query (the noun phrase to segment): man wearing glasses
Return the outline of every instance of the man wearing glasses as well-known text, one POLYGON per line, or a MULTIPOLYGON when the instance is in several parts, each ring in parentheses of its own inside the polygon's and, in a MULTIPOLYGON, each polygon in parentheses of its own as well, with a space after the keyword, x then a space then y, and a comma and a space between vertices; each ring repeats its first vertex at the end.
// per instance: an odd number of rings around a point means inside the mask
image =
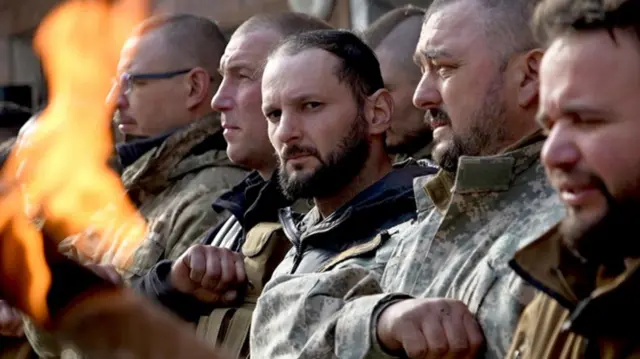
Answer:
MULTIPOLYGON (((148 222, 148 235, 127 263, 127 268, 115 268, 127 282, 143 275, 160 260, 177 258, 210 228, 227 217, 212 210, 211 203, 245 177, 246 171, 230 162, 226 154, 226 145, 219 117, 210 107, 211 100, 222 79, 217 72, 226 41, 216 24, 206 19, 191 15, 175 15, 163 17, 154 17, 142 24, 126 43, 122 51, 112 89, 107 99, 116 109, 115 121, 120 132, 142 138, 116 146, 117 153, 123 172, 121 177, 129 196, 148 222)), ((98 255, 91 250, 100 239, 79 236, 63 242, 61 250, 86 263, 97 264, 111 264, 111 255, 98 255)), ((25 332, 41 357, 60 356, 60 348, 39 334, 28 325, 25 332)), ((110 274, 117 274, 107 267, 101 267, 110 274)))

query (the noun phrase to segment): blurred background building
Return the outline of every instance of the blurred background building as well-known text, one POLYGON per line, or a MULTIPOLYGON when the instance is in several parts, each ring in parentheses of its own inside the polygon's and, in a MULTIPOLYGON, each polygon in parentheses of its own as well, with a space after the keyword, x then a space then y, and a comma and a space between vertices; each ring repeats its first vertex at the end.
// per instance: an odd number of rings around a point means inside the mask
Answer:
MULTIPOLYGON (((326 20, 340 28, 362 29, 386 12, 396 7, 411 3, 417 6, 424 6, 430 1, 426 0, 405 1, 401 0, 152 0, 152 6, 155 11, 179 13, 193 13, 213 19, 229 34, 241 23, 252 15, 263 12, 274 12, 288 10, 308 13, 326 20)), ((0 101, 10 101, 30 109, 38 109, 46 100, 46 87, 39 61, 31 46, 33 36, 37 25, 46 14, 62 0, 0 0, 0 101)))

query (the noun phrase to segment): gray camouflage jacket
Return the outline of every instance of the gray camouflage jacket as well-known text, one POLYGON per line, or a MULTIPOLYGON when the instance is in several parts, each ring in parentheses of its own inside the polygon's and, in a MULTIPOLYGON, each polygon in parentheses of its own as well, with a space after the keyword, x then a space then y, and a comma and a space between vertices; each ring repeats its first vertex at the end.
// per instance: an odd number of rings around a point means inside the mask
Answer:
MULTIPOLYGON (((540 136, 529 136, 511 149, 495 156, 479 157, 461 157, 456 177, 442 171, 438 175, 418 178, 414 182, 418 214, 417 222, 398 226, 386 243, 393 251, 380 280, 376 274, 358 265, 305 277, 288 276, 272 284, 272 288, 288 295, 280 297, 281 306, 288 308, 286 313, 294 323, 279 322, 281 327, 268 326, 252 332, 251 349, 253 357, 284 358, 390 358, 377 343, 375 323, 380 312, 395 301, 411 297, 446 297, 464 301, 476 317, 484 331, 487 343, 485 358, 503 358, 507 351, 521 311, 534 294, 534 290, 519 278, 508 266, 508 262, 517 249, 533 240, 555 225, 564 216, 564 209, 547 181, 539 156, 543 140, 540 136)), ((254 328, 258 328, 262 317, 268 318, 278 313, 263 312, 254 317, 254 328)))

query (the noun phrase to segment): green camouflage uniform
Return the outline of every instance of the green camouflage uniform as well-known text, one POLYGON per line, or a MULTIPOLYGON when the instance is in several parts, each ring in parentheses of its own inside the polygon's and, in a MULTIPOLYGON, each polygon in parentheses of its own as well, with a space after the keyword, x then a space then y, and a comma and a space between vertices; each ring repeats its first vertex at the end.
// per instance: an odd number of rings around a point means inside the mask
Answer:
POLYGON ((251 345, 252 357, 277 358, 389 358, 377 341, 375 324, 380 311, 396 301, 412 297, 447 297, 463 301, 475 315, 485 333, 487 344, 486 358, 503 358, 507 351, 521 312, 535 292, 509 268, 508 262, 519 247, 532 241, 560 221, 564 214, 564 210, 553 189, 548 184, 539 156, 543 141, 539 133, 526 138, 499 155, 483 157, 461 157, 456 177, 441 170, 436 176, 416 178, 414 182, 419 219, 411 225, 403 224, 387 243, 395 248, 379 281, 377 275, 359 266, 347 267, 303 278, 292 276, 278 279, 279 293, 288 293, 280 299, 283 303, 257 309, 254 318, 251 345), (290 320, 285 321, 274 308, 288 308, 283 312, 290 320))
MULTIPOLYGON (((212 208, 212 204, 217 197, 241 181, 246 175, 246 171, 233 165, 227 156, 218 115, 211 114, 170 135, 163 143, 147 152, 125 169, 121 177, 129 196, 148 223, 148 235, 133 255, 130 267, 119 269, 127 280, 132 280, 142 275, 162 259, 177 259, 188 247, 197 242, 206 231, 226 219, 227 215, 218 214, 212 208)), ((94 244, 78 247, 72 247, 79 241, 100 241, 98 237, 77 236, 61 242, 60 248, 65 254, 83 261, 109 263, 111 259, 108 252, 105 257, 96 257, 91 253, 85 253, 81 248, 91 248, 94 244)), ((35 329, 31 323, 27 322, 25 331, 35 349, 43 357, 59 357, 60 348, 47 336, 35 329)), ((64 352, 63 358, 73 358, 77 355, 69 350, 64 352)))

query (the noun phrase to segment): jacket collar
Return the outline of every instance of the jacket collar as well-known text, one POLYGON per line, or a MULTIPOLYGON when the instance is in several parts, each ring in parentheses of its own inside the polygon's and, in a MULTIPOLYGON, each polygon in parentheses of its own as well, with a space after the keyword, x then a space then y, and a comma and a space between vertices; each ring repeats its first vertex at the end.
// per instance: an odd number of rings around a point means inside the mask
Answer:
POLYGON ((280 189, 277 171, 275 171, 269 180, 264 180, 257 171, 253 171, 240 183, 227 192, 222 195, 214 202, 212 206, 218 213, 227 210, 232 213, 244 228, 251 228, 256 224, 262 222, 278 222, 278 210, 290 205, 294 202, 286 198, 280 189))
POLYGON ((172 131, 161 135, 137 140, 116 145, 116 151, 121 165, 124 169, 132 164, 148 151, 162 144, 174 131, 172 131))
MULTIPOLYGON (((420 197, 416 198, 419 203, 433 203, 442 213, 448 208, 453 193, 464 194, 484 192, 496 192, 507 191, 513 185, 513 180, 538 160, 540 151, 542 147, 544 138, 541 131, 536 131, 496 155, 490 156, 464 156, 460 157, 457 171, 455 175, 444 170, 440 170, 437 175, 426 180, 423 185, 423 193, 415 193, 420 197), (421 197, 425 195, 429 197, 430 202, 421 197)), ((418 208, 419 213, 425 209, 418 208)))
POLYGON ((427 167, 417 166, 415 161, 405 161, 397 168, 359 194, 329 216, 323 219, 315 206, 302 218, 289 208, 280 211, 280 220, 288 237, 295 245, 300 245, 304 241, 313 241, 314 245, 331 246, 343 246, 345 238, 358 238, 357 230, 361 228, 369 233, 373 227, 371 223, 382 223, 387 219, 395 217, 405 213, 415 213, 415 202, 413 194, 413 178, 435 173, 434 167, 427 167), (369 225, 357 226, 354 222, 360 219, 365 220, 369 225))
POLYGON ((601 336, 623 337, 632 333, 636 335, 640 334, 638 329, 629 332, 626 324, 640 321, 640 308, 637 304, 640 299, 640 259, 628 259, 621 268, 612 274, 603 267, 593 268, 582 262, 567 249, 556 226, 538 239, 516 253, 510 265, 520 276, 570 310, 570 317, 564 325, 565 329, 586 337, 601 336))
POLYGON ((175 180, 191 172, 197 171, 206 167, 228 165, 233 165, 226 155, 226 144, 223 137, 219 117, 213 113, 171 134, 157 146, 148 151, 132 164, 125 169, 122 175, 123 184, 129 191, 133 198, 137 197, 143 193, 158 193, 164 190, 175 180))

